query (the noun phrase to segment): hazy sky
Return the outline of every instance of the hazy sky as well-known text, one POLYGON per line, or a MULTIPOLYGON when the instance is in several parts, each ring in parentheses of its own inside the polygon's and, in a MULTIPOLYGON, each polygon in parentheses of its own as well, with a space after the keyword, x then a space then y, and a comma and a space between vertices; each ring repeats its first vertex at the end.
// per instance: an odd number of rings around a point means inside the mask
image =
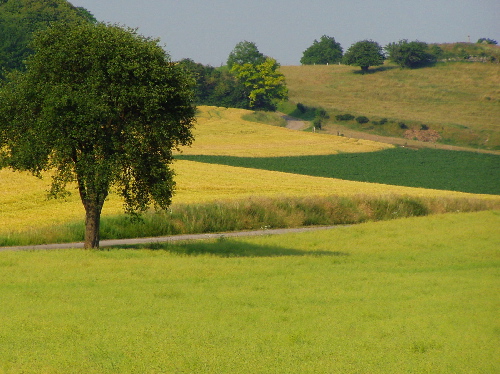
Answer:
POLYGON ((136 28, 145 36, 158 37, 174 61, 189 57, 197 62, 218 66, 226 62, 228 55, 237 43, 244 40, 255 42, 261 52, 276 59, 283 65, 298 65, 304 50, 323 35, 334 37, 345 50, 358 40, 371 39, 383 46, 401 39, 418 40, 429 43, 440 42, 476 41, 482 37, 496 39, 500 44, 500 0, 494 0, 69 0, 73 5, 86 7, 100 21, 116 23, 136 28))

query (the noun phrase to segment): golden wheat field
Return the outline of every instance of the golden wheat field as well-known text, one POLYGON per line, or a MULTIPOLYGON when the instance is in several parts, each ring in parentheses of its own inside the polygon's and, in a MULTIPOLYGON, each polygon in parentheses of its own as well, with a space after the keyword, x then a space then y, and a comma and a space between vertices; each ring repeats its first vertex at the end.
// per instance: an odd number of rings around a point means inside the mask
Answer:
POLYGON ((258 157, 313 155, 320 155, 340 153, 372 152, 393 147, 392 145, 359 139, 350 139, 329 135, 300 132, 283 128, 243 120, 241 116, 251 112, 241 109, 229 109, 217 107, 200 106, 197 118, 197 125, 194 131, 195 141, 192 147, 184 148, 183 153, 189 155, 195 154, 258 157))
MULTIPOLYGON (((176 171, 177 192, 172 203, 200 203, 218 200, 242 199, 254 196, 375 195, 404 194, 414 196, 454 197, 481 196, 464 193, 349 181, 269 171, 199 163, 191 161, 180 160, 174 162, 173 167, 176 171)), ((208 107, 202 107, 195 132, 196 140, 191 148, 183 148, 186 154, 244 155, 263 156, 322 154, 341 152, 374 151, 387 148, 386 144, 364 141, 353 142, 347 139, 340 137, 299 132, 242 120, 241 116, 247 112, 243 110, 208 107), (251 144, 260 146, 252 149, 251 144)), ((83 219, 84 211, 75 187, 68 187, 73 194, 65 199, 47 200, 47 193, 50 183, 50 177, 47 172, 42 180, 27 174, 4 169, 0 173, 0 233, 25 231, 31 228, 49 226, 75 220, 83 219)), ((103 215, 114 215, 122 212, 122 202, 116 194, 111 194, 104 206, 103 215)), ((486 199, 500 199, 500 197, 485 195, 486 199)))

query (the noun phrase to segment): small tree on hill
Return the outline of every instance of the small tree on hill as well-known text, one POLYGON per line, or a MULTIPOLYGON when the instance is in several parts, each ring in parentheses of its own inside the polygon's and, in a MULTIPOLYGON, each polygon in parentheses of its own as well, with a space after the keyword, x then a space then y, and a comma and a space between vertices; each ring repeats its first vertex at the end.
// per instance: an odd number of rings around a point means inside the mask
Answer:
POLYGON ((378 43, 371 40, 364 40, 353 44, 346 52, 343 59, 343 63, 347 65, 359 66, 363 72, 367 72, 370 66, 379 66, 383 64, 385 57, 382 51, 382 47, 378 43))
POLYGON ((173 172, 168 165, 172 162, 172 149, 190 144, 193 138, 191 131, 194 122, 195 108, 192 101, 192 83, 181 68, 171 62, 157 41, 139 36, 135 31, 116 26, 87 24, 59 24, 39 33, 32 44, 35 54, 28 59, 26 72, 19 72, 8 75, 8 82, 0 87, 0 163, 18 170, 27 170, 38 176, 44 170, 54 169, 51 192, 55 197, 64 194, 67 183, 76 182, 86 215, 85 248, 99 247, 99 232, 101 209, 113 185, 124 198, 126 213, 137 214, 146 210, 152 201, 159 208, 167 208, 171 202, 174 187, 173 172))
POLYGON ((343 50, 340 44, 336 42, 334 38, 329 36, 323 35, 320 40, 321 41, 314 40, 313 44, 309 47, 303 52, 303 56, 300 61, 302 65, 311 65, 316 64, 321 65, 332 64, 340 62, 342 58, 343 50))
POLYGON ((397 43, 390 43, 385 48, 388 54, 388 59, 403 68, 415 68, 427 65, 436 62, 436 55, 432 54, 427 43, 418 41, 407 42, 409 40, 401 40, 397 43))

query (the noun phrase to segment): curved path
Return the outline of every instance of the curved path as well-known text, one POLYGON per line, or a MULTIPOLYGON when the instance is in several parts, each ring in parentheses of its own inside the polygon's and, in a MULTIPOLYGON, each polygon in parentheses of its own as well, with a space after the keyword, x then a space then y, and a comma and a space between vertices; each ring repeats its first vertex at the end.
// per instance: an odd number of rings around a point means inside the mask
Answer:
MULTIPOLYGON (((500 155, 500 151, 448 145, 439 143, 418 141, 410 139, 391 137, 384 136, 362 132, 349 129, 341 125, 333 124, 334 125, 329 125, 321 131, 321 133, 335 135, 340 135, 349 138, 369 140, 398 146, 418 149, 419 148, 430 148, 448 150, 463 151, 493 154, 500 155)), ((307 122, 280 112, 277 113, 287 122, 287 128, 294 130, 303 130, 310 126, 307 122)))
POLYGON ((286 128, 294 130, 302 130, 308 127, 309 126, 307 122, 297 118, 289 116, 283 113, 279 112, 278 113, 287 123, 287 124, 286 128))
MULTIPOLYGON (((214 239, 234 237, 241 237, 284 234, 289 233, 295 233, 331 229, 346 226, 344 225, 337 225, 335 226, 319 226, 298 228, 278 229, 265 229, 250 231, 200 234, 190 234, 169 236, 145 238, 126 239, 100 240, 100 247, 125 246, 130 245, 156 243, 160 243, 180 241, 214 239)), ((5 251, 40 250, 68 249, 69 248, 84 248, 83 241, 76 243, 67 243, 8 247, 0 247, 0 252, 5 251)))

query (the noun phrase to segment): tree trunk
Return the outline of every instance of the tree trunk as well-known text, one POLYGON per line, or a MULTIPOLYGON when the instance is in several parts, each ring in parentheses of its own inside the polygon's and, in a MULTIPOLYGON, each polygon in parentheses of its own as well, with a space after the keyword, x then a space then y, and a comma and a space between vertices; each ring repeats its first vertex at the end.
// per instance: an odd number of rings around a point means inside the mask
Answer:
POLYGON ((84 249, 95 249, 99 248, 99 244, 100 236, 99 238, 100 226, 100 218, 102 207, 103 206, 99 204, 94 202, 88 202, 85 205, 86 214, 85 225, 85 234, 84 249))

